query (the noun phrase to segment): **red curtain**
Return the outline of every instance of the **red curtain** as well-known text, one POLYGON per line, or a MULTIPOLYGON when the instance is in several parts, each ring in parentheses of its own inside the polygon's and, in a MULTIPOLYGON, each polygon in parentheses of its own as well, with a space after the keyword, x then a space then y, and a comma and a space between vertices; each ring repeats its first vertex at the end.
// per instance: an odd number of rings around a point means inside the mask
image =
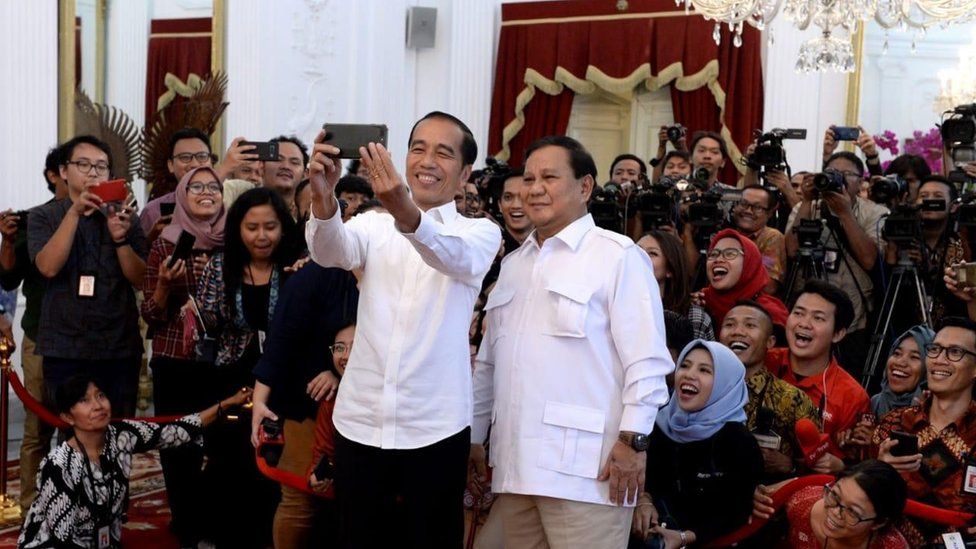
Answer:
POLYGON ((569 88, 592 85, 620 93, 643 83, 649 77, 658 79, 656 85, 672 84, 676 120, 693 130, 721 131, 723 123, 740 151, 746 149, 754 129, 761 127, 763 101, 759 33, 748 27, 743 34, 743 45, 736 49, 727 30, 722 31, 721 46, 712 39, 713 24, 694 14, 688 16, 670 0, 630 0, 626 11, 617 11, 615 3, 602 0, 576 0, 502 5, 502 27, 499 44, 489 134, 489 151, 500 154, 507 143, 513 164, 521 160, 528 142, 548 134, 566 132, 574 92, 569 88), (725 93, 724 117, 709 84, 725 93), (649 74, 638 70, 643 65, 649 65, 649 74))
POLYGON ((148 48, 146 96, 146 120, 151 120, 152 115, 157 109, 158 99, 167 91, 164 80, 167 73, 172 73, 185 83, 191 73, 203 77, 211 73, 211 52, 212 24, 210 18, 195 18, 193 19, 175 19, 153 20, 151 24, 151 33, 148 48))

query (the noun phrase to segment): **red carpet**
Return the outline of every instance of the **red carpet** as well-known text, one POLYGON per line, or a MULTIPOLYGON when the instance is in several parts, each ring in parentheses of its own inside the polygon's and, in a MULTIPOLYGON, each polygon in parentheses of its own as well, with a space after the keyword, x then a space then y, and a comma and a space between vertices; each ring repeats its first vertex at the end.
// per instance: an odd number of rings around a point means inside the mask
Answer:
MULTIPOLYGON (((124 547, 143 549, 167 549, 179 547, 178 540, 169 531, 170 512, 157 451, 135 455, 133 459, 133 469, 130 481, 130 502, 127 522, 123 528, 122 542, 124 547)), ((15 548, 19 533, 19 525, 0 530, 0 549, 15 548)), ((13 464, 8 471, 8 492, 15 500, 19 492, 19 467, 13 464)))

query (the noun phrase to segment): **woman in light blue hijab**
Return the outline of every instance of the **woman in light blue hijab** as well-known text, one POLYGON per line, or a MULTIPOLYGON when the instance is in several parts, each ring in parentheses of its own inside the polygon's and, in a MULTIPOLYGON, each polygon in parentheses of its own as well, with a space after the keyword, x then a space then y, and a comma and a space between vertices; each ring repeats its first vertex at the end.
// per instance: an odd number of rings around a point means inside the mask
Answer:
POLYGON ((890 411, 911 406, 916 399, 920 399, 925 386, 926 374, 926 360, 925 347, 933 341, 935 334, 930 328, 924 325, 916 325, 897 338, 892 344, 881 384, 881 392, 871 397, 871 407, 874 414, 879 419, 890 411))
POLYGON ((719 343, 696 339, 686 346, 677 359, 672 399, 659 412, 647 452, 645 492, 641 496, 634 514, 632 546, 637 546, 651 536, 660 536, 668 547, 704 544, 745 524, 752 510, 752 494, 763 473, 763 460, 758 444, 745 425, 746 415, 743 409, 748 400, 744 366, 731 350, 719 343))

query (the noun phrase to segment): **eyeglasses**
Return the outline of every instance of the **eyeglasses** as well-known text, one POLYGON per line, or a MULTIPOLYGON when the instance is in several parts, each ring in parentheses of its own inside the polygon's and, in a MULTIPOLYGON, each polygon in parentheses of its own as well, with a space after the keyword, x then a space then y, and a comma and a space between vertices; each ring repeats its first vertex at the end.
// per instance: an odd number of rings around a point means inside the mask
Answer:
POLYGON ((848 527, 853 527, 862 522, 877 520, 877 516, 864 518, 852 509, 840 503, 839 497, 833 489, 834 483, 824 485, 824 504, 825 508, 837 508, 843 520, 848 527))
POLYGON ((746 211, 752 211, 758 213, 766 213, 770 209, 762 205, 750 203, 743 201, 741 201, 736 204, 741 210, 746 211))
POLYGON ((344 355, 351 352, 351 345, 347 345, 342 343, 338 343, 329 347, 330 352, 334 355, 344 355))
POLYGON ((481 199, 479 195, 472 193, 465 193, 465 194, 464 198, 467 203, 481 203, 481 199))
POLYGON ((732 248, 722 249, 717 248, 710 251, 706 256, 708 260, 716 260, 720 257, 728 261, 732 261, 740 256, 744 255, 744 250, 732 248))
POLYGON ((957 346, 945 347, 938 344, 930 344, 925 347, 927 357, 934 359, 939 357, 944 350, 948 360, 952 362, 958 362, 962 360, 964 356, 969 355, 976 357, 976 353, 967 350, 957 346))
POLYGON ((205 190, 209 194, 222 194, 222 188, 221 184, 215 181, 205 183, 199 182, 188 183, 187 188, 188 194, 199 195, 204 194, 205 190))
POLYGON ((183 164, 189 164, 195 160, 197 162, 201 164, 207 164, 211 162, 213 156, 208 152, 200 152, 196 153, 181 153, 173 156, 172 158, 177 160, 183 164))
POLYGON ((845 172, 840 172, 844 177, 847 182, 852 182, 859 181, 863 179, 863 174, 855 172, 847 171, 843 171, 845 172))
POLYGON ((98 175, 106 175, 109 171, 109 165, 103 162, 97 163, 93 163, 86 159, 82 159, 77 161, 68 161, 67 164, 72 164, 76 166, 79 171, 86 174, 90 174, 93 167, 98 175))

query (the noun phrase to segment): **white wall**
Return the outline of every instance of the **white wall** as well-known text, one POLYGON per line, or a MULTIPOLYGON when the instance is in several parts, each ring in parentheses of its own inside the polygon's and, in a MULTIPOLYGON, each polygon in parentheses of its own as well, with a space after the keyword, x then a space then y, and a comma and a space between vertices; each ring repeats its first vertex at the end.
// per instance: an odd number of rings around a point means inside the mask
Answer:
POLYGON ((774 46, 770 47, 768 43, 769 30, 763 33, 764 116, 763 131, 775 128, 804 128, 808 130, 807 140, 788 140, 784 142, 788 160, 793 171, 820 171, 823 135, 831 124, 844 125, 846 112, 847 74, 819 73, 797 74, 794 68, 800 46, 804 41, 816 36, 817 32, 813 28, 803 32, 795 30, 790 22, 781 14, 769 27, 774 35, 774 46))
POLYGON ((409 130, 417 118, 432 110, 447 110, 469 124, 483 152, 486 144, 493 72, 494 30, 492 23, 499 4, 496 0, 449 1, 379 0, 348 1, 284 0, 272 4, 256 0, 235 1, 228 10, 226 61, 230 81, 228 95, 230 105, 226 114, 228 140, 240 135, 263 140, 282 133, 294 134, 310 142, 324 122, 385 123, 390 127, 390 146, 396 162, 402 165, 409 130), (412 51, 405 48, 406 8, 415 4, 438 8, 436 47, 412 51))

